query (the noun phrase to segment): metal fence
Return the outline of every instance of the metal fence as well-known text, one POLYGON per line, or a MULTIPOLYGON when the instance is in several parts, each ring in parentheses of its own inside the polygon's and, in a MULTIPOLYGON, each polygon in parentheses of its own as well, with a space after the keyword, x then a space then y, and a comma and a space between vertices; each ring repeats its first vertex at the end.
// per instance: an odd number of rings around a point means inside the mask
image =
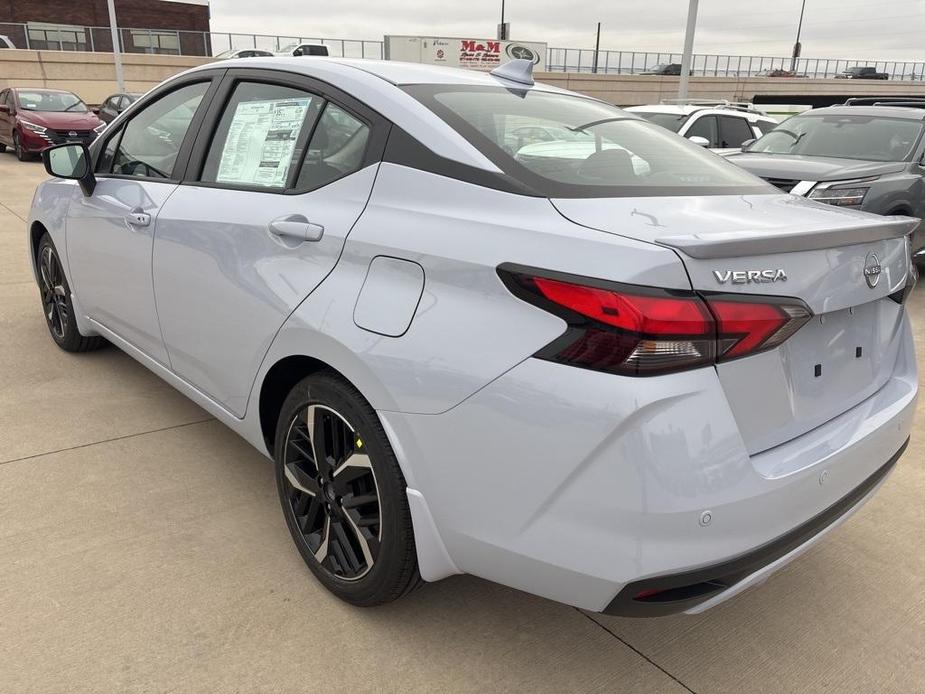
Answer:
MULTIPOLYGON (((331 55, 346 57, 382 59, 383 41, 370 40, 232 33, 121 28, 119 34, 123 52, 202 56, 215 56, 227 50, 253 48, 278 52, 293 44, 320 43, 327 46, 331 55)), ((556 72, 594 72, 609 74, 640 74, 659 64, 682 62, 680 53, 601 50, 596 57, 594 49, 547 48, 547 69, 556 72)), ((110 27, 91 27, 39 24, 0 24, 0 34, 8 36, 16 47, 34 49, 80 51, 112 51, 110 27)), ((925 62, 803 58, 796 61, 796 77, 830 78, 852 66, 872 66, 895 80, 925 80, 925 62)), ((790 57, 694 54, 691 73, 700 76, 738 77, 754 76, 776 70, 790 71, 790 57)))
MULTIPOLYGON (((899 61, 873 61, 857 59, 802 58, 797 60, 795 76, 801 78, 831 78, 850 67, 859 66, 870 66, 896 80, 925 80, 925 62, 899 61)), ((718 55, 714 54, 694 54, 691 73, 698 76, 745 77, 776 71, 790 72, 791 57, 718 55)), ((597 72, 608 74, 640 74, 660 64, 681 64, 681 53, 667 53, 601 50, 597 57, 597 72)), ((563 72, 593 72, 595 64, 595 51, 591 49, 547 48, 547 66, 550 71, 563 72)))

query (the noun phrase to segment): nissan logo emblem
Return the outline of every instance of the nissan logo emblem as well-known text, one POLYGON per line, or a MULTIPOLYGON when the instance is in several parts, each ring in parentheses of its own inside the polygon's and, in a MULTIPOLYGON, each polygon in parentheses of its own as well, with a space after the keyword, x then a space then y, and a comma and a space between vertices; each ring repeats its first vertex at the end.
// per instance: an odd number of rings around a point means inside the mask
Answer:
POLYGON ((870 288, 875 288, 879 282, 882 269, 878 256, 875 253, 869 252, 866 257, 863 272, 863 274, 867 283, 870 288))
POLYGON ((79 134, 75 131, 69 131, 68 134, 69 137, 75 137, 79 134))

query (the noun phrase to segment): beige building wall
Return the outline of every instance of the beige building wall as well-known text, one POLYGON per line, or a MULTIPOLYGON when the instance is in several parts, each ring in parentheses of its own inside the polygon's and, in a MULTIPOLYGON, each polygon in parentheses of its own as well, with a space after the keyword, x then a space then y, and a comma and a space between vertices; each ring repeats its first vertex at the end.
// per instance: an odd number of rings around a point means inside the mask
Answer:
MULTIPOLYGON (((15 50, 1 50, 0 55, 0 88, 8 86, 29 86, 68 89, 94 106, 116 91, 114 63, 112 53, 15 50)), ((821 80, 770 78, 691 77, 689 93, 691 98, 742 100, 749 101, 757 95, 787 94, 786 103, 800 103, 791 96, 802 94, 834 94, 925 96, 925 82, 821 80)), ((597 97, 621 106, 657 103, 677 96, 678 77, 552 72, 538 74, 537 78, 544 82, 597 97)), ((126 88, 130 92, 145 92, 167 78, 185 69, 208 62, 210 58, 141 54, 123 54, 126 88)))

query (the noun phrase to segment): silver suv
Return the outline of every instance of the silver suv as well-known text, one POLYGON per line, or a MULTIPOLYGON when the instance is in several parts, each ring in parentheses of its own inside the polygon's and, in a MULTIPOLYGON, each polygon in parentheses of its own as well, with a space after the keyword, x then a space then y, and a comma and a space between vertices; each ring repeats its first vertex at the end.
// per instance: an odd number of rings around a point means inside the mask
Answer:
MULTIPOLYGON (((734 163, 758 175, 782 190, 828 204, 884 215, 905 215, 921 217, 925 214, 925 142, 922 135, 925 124, 925 100, 877 98, 851 98, 843 105, 818 109, 793 117, 753 143, 744 144, 741 152, 730 154, 727 158, 734 163)), ((925 231, 920 227, 913 236, 912 247, 918 264, 925 264, 925 231)))

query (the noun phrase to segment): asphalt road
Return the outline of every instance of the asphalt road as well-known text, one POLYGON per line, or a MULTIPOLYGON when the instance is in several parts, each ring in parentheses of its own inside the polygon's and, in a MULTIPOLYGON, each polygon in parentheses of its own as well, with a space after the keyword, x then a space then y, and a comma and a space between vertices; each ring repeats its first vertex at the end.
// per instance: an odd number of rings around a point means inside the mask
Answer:
MULTIPOLYGON (((925 418, 920 415, 913 440, 899 467, 872 502, 819 546, 764 584, 702 616, 633 620, 596 616, 467 576, 428 585, 394 605, 364 611, 338 602, 315 583, 290 541, 277 501, 271 465, 240 439, 116 348, 75 356, 57 350, 47 333, 27 261, 25 220, 35 184, 45 176, 40 163, 19 163, 7 152, 0 161, 0 692, 507 692, 919 692, 925 692, 925 418)), ((925 289, 923 285, 910 300, 919 348, 925 354, 925 289)))

